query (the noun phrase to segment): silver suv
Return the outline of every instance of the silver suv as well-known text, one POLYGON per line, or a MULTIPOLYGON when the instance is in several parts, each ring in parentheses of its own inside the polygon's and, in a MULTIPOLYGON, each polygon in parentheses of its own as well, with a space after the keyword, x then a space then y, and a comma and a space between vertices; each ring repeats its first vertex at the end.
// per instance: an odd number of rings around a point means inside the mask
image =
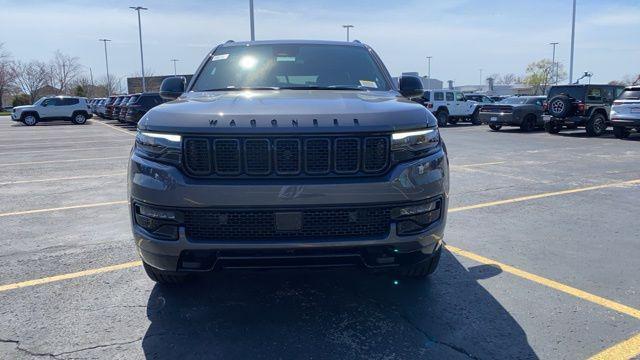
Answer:
POLYGON ((611 124, 613 127, 614 134, 618 139, 623 139, 629 136, 631 130, 635 128, 637 132, 640 132, 640 86, 632 86, 624 89, 624 90, 614 102, 610 114, 611 124))
POLYGON ((33 105, 19 106, 13 108, 11 116, 13 121, 20 121, 29 126, 33 126, 42 121, 61 120, 69 120, 76 124, 85 124, 92 116, 90 107, 87 102, 86 98, 82 97, 64 96, 54 96, 50 97, 43 97, 36 101, 33 105))
POLYGON ((449 191, 449 167, 446 152, 434 116, 424 107, 407 99, 423 92, 420 78, 402 76, 398 89, 375 51, 361 43, 313 41, 261 41, 221 44, 208 54, 188 85, 181 76, 163 80, 160 96, 176 100, 154 107, 141 118, 129 165, 128 188, 133 236, 148 276, 159 283, 183 282, 189 273, 224 269, 358 266, 374 270, 395 270, 404 276, 423 277, 435 271, 442 250, 449 191))

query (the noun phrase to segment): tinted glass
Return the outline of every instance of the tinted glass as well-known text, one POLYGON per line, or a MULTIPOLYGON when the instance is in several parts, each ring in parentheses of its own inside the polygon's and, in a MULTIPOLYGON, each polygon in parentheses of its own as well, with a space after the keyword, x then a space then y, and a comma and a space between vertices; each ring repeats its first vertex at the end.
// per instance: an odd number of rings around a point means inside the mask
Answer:
POLYGON ((430 92, 424 92, 422 96, 423 99, 427 101, 430 101, 430 92))
POLYGON ((622 92, 618 98, 618 99, 623 100, 640 100, 640 89, 636 89, 632 90, 631 89, 627 89, 622 92))
POLYGON ((549 98, 553 97, 560 94, 564 94, 568 95, 573 98, 580 99, 584 98, 586 87, 584 86, 555 86, 550 89, 549 94, 549 98))
POLYGON ((391 89, 381 69, 376 63, 367 49, 362 47, 335 45, 290 44, 280 45, 268 45, 238 46, 220 48, 208 61, 199 75, 192 90, 199 91, 224 90, 238 88, 263 88, 267 87, 286 88, 323 88, 342 87, 376 90, 386 90, 391 89))
POLYGON ((587 93, 587 101, 590 102, 602 102, 603 98, 603 92, 601 88, 596 87, 592 87, 591 89, 590 87, 587 93))
POLYGON ((134 104, 138 100, 139 96, 132 96, 129 100, 127 104, 128 105, 134 104))
POLYGON ((502 104, 524 104, 527 102, 527 98, 523 97, 509 97, 499 102, 502 104))
POLYGON ((455 97, 456 101, 464 101, 465 99, 464 95, 461 93, 455 93, 455 97))
POLYGON ((448 101, 452 101, 454 100, 454 96, 453 93, 449 92, 447 92, 446 95, 446 100, 448 101))
POLYGON ((437 101, 443 101, 444 99, 444 93, 440 92, 435 92, 434 95, 434 100, 437 101))
POLYGON ((79 99, 75 98, 65 98, 61 99, 61 105, 64 106, 75 105, 79 103, 79 99))

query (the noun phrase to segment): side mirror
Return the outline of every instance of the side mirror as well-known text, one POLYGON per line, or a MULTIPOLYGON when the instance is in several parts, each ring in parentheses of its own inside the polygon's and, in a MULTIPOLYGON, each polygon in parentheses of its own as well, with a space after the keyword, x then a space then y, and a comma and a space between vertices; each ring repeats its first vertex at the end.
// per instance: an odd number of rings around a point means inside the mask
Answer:
POLYGON ((424 92, 422 82, 420 78, 416 76, 405 75, 400 77, 399 82, 399 88, 400 92, 403 96, 408 98, 421 96, 424 92))
POLYGON ((170 77, 163 80, 160 87, 160 95, 163 99, 168 100, 173 100, 179 97, 185 91, 186 85, 186 79, 183 77, 170 77))

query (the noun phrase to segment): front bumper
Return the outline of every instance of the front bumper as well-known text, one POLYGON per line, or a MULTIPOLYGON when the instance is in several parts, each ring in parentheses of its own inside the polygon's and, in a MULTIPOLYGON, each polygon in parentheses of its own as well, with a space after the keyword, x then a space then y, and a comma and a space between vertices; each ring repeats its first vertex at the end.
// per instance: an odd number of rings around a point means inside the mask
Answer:
POLYGON ((428 157, 398 165, 384 176, 375 178, 298 180, 294 182, 290 179, 274 180, 206 180, 189 178, 172 166, 163 165, 132 155, 129 165, 128 185, 133 235, 139 254, 146 263, 158 269, 170 271, 198 271, 232 267, 312 266, 341 264, 348 259, 350 264, 363 265, 368 268, 388 268, 421 262, 431 256, 442 244, 447 214, 449 183, 449 168, 445 154, 442 150, 428 157), (408 203, 425 202, 434 199, 440 200, 440 218, 417 233, 410 235, 397 235, 397 224, 392 222, 386 235, 371 237, 342 237, 326 239, 278 237, 263 239, 245 239, 238 241, 190 239, 184 225, 179 226, 177 240, 162 240, 154 236, 135 222, 135 204, 146 204, 161 208, 200 209, 291 209, 390 206, 401 207, 408 203))
POLYGON ((617 127, 640 128, 640 114, 634 115, 635 116, 629 115, 619 115, 615 114, 617 115, 612 115, 611 121, 610 121, 612 126, 617 127))
POLYGON ((21 113, 16 112, 12 112, 11 115, 11 120, 14 121, 20 121, 21 113))
POLYGON ((489 113, 491 112, 486 113, 480 112, 479 115, 479 120, 484 124, 496 125, 503 126, 520 126, 522 119, 518 118, 512 113, 489 113))

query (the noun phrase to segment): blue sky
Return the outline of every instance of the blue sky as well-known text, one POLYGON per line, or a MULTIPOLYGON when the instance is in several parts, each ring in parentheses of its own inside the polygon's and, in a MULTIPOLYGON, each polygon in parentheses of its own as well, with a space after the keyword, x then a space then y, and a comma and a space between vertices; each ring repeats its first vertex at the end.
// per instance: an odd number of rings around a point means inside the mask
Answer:
MULTIPOLYGON (((346 34, 341 24, 353 24, 352 37, 367 43, 377 51, 393 75, 406 71, 426 72, 426 56, 432 55, 432 77, 444 80, 453 79, 457 85, 478 83, 480 67, 485 75, 496 73, 523 74, 527 63, 544 58, 551 58, 551 41, 560 42, 556 57, 568 67, 570 38, 571 0, 504 0, 374 1, 254 0, 256 11, 256 39, 318 39, 343 40, 346 34)), ((95 78, 105 74, 103 47, 96 39, 104 37, 114 40, 109 44, 110 71, 123 77, 140 71, 136 15, 128 6, 141 5, 150 8, 143 15, 143 37, 146 67, 155 74, 173 73, 171 58, 179 58, 178 69, 181 73, 192 73, 210 48, 229 39, 244 40, 249 39, 248 0, 182 1, 93 1, 61 0, 57 1, 1 0, 0 42, 18 59, 48 59, 56 49, 80 58, 82 63, 92 67, 95 78)), ((578 0, 575 75, 589 70, 594 73, 593 82, 606 82, 640 72, 640 0, 578 0)))

